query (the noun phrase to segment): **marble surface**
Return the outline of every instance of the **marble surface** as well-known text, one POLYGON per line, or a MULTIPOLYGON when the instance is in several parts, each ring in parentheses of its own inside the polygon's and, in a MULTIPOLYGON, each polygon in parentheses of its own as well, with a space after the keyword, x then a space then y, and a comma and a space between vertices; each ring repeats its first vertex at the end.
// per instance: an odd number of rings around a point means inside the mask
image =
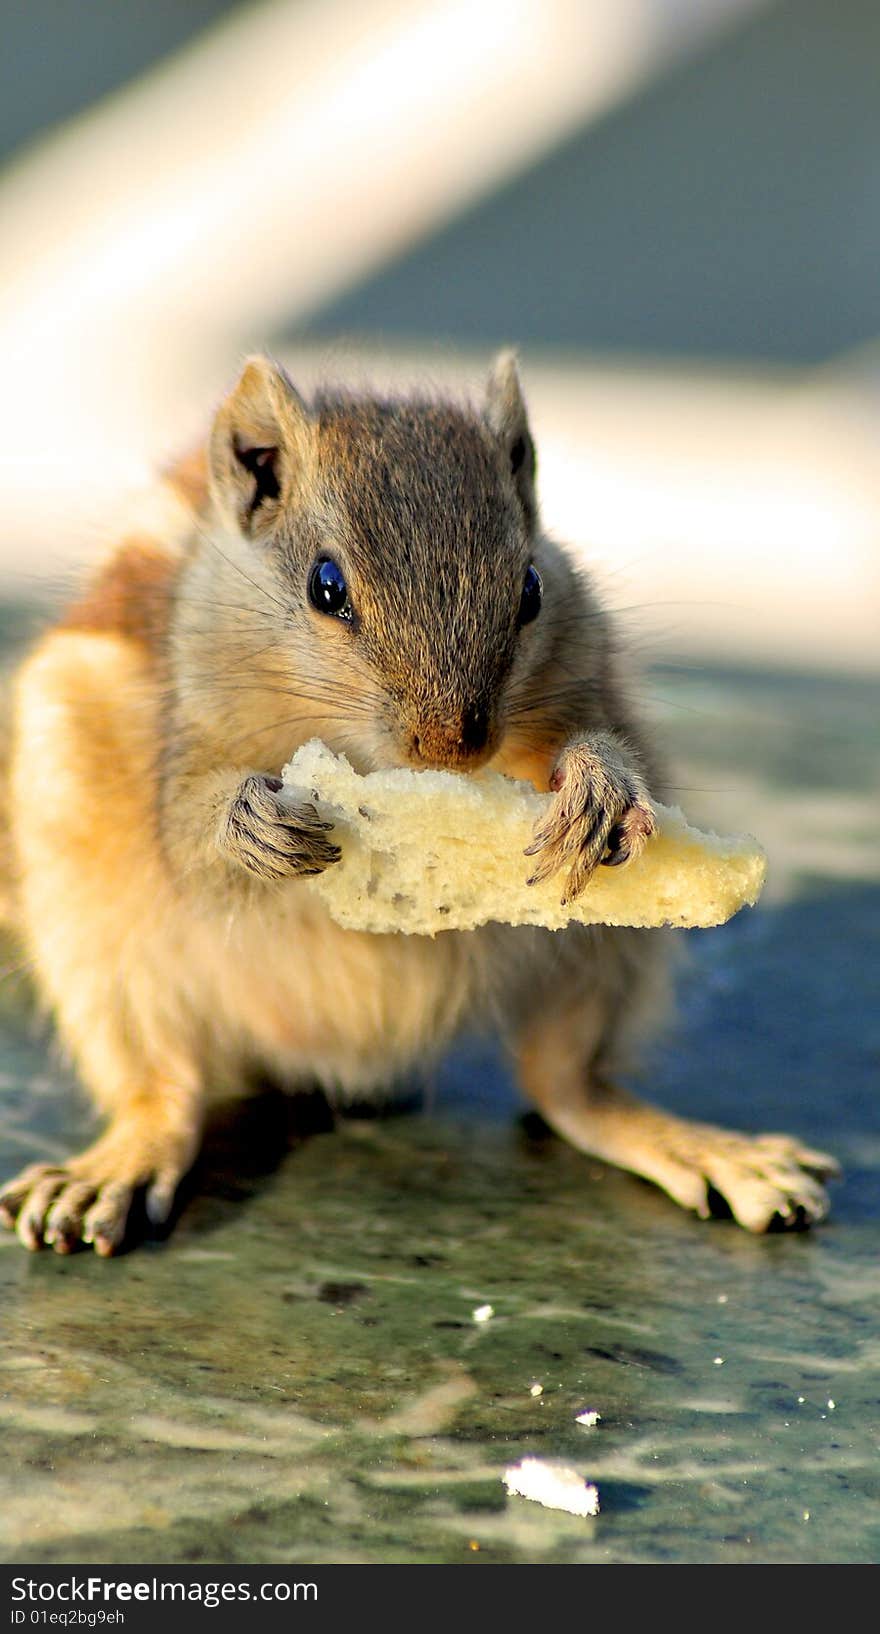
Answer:
MULTIPOLYGON (((688 936, 679 1026, 645 1065, 641 1089, 672 1108, 754 1129, 785 1128, 834 1151, 845 1165, 828 1224, 812 1232, 753 1239, 726 1220, 699 1223, 650 1187, 575 1154, 523 1116, 501 1061, 487 1045, 464 1045, 445 1066, 431 1107, 416 1102, 382 1118, 351 1118, 332 1131, 321 1104, 267 1095, 217 1124, 173 1236, 111 1261, 25 1254, 11 1236, 0 1235, 0 1411, 5 1456, 0 1474, 0 1552, 14 1563, 544 1562, 870 1562, 880 1556, 880 992, 878 970, 880 740, 876 688, 842 681, 672 669, 649 678, 652 706, 680 765, 680 799, 694 817, 755 831, 770 848, 771 882, 764 905, 720 930, 688 936), (599 1486, 601 1515, 577 1519, 504 1494, 503 1469, 528 1454, 565 1461, 599 1486), (586 1408, 602 1415, 592 1429, 574 1422, 586 1408), (495 1314, 480 1324, 472 1312, 487 1303, 495 1314)), ((0 989, 0 1176, 83 1143, 90 1117, 28 1007, 23 978, 10 975, 0 989)))

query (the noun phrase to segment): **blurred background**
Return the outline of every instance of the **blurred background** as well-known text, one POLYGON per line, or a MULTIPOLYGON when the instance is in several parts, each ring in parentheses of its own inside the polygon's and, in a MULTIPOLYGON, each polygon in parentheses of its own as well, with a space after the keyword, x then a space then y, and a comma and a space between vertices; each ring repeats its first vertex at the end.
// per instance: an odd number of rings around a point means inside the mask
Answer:
POLYGON ((5 0, 0 118, 0 343, 4 383, 0 445, 0 571, 32 588, 95 554, 117 498, 198 431, 246 349, 266 346, 281 354, 305 387, 318 375, 479 385, 493 346, 518 344, 539 447, 546 523, 590 558, 627 627, 653 659, 695 658, 877 674, 880 618, 880 11, 872 0, 280 0, 245 5, 203 0, 120 6, 116 0, 5 0))

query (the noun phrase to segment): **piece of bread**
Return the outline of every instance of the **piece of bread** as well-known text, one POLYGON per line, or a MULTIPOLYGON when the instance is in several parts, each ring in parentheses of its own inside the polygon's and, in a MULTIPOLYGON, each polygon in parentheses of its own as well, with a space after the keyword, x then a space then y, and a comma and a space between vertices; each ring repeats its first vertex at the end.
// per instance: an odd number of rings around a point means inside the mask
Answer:
POLYGON ((659 827, 639 858, 617 869, 599 866, 581 897, 563 907, 560 901, 563 874, 530 888, 525 883, 530 864, 523 853, 551 797, 491 771, 467 777, 440 771, 396 769, 361 776, 316 738, 301 748, 284 771, 284 781, 301 796, 305 790, 333 818, 343 858, 310 881, 339 925, 357 930, 427 934, 450 929, 471 929, 490 921, 561 928, 572 921, 632 926, 711 926, 725 922, 742 906, 756 902, 767 872, 764 854, 751 837, 720 838, 689 827, 679 809, 654 806, 659 827))

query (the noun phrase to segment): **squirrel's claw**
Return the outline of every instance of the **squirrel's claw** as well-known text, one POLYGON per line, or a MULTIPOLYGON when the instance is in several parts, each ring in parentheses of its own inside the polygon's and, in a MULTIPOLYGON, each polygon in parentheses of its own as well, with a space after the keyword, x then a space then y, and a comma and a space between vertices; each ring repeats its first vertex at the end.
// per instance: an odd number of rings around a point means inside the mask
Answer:
POLYGON ((326 837, 333 825, 323 819, 310 800, 295 800, 277 777, 252 773, 243 781, 225 817, 220 836, 221 847, 231 859, 260 878, 271 881, 293 876, 312 876, 341 859, 341 849, 326 837))
POLYGON ((657 825, 639 773, 623 764, 617 744, 600 739, 575 744, 564 750, 551 777, 549 786, 557 792, 524 855, 538 858, 527 885, 540 884, 564 868, 569 870, 561 903, 566 905, 582 893, 599 863, 617 867, 638 854, 657 825))

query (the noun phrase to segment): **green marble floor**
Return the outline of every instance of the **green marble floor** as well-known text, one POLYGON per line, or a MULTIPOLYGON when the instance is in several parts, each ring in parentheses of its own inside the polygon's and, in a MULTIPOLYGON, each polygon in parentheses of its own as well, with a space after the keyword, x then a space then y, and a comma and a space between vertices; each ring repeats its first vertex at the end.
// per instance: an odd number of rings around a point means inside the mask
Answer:
MULTIPOLYGON (((645 690, 679 767, 679 798, 694 818, 755 831, 770 849, 771 879, 764 905, 716 932, 690 933, 678 1028, 645 1066, 641 1089, 670 1107, 751 1129, 787 1129, 836 1152, 845 1166, 828 1224, 810 1233, 752 1238, 728 1221, 697 1222, 648 1186, 578 1156, 524 1119, 501 1063, 487 1046, 464 1046, 445 1066, 434 1102, 328 1128, 320 1107, 269 1093, 217 1126, 173 1237, 112 1261, 25 1254, 10 1235, 0 1237, 3 1558, 24 1564, 151 1562, 867 1562, 880 1558, 880 985, 878 975, 880 737, 876 688, 855 682, 671 669, 651 676, 645 690), (527 1454, 565 1461, 599 1486, 601 1515, 580 1520, 504 1494, 503 1469, 527 1454), (586 1408, 602 1415, 592 1429, 574 1422, 586 1408)), ((0 1065, 0 1175, 82 1143, 89 1118, 27 1009, 18 979, 4 983, 0 1065)))

